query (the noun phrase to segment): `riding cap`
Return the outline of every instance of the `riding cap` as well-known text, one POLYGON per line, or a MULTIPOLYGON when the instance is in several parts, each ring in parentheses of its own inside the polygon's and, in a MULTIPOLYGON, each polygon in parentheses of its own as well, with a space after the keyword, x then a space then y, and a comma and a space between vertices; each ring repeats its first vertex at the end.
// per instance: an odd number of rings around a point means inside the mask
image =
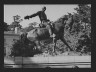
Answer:
POLYGON ((42 9, 46 9, 45 5, 42 9))

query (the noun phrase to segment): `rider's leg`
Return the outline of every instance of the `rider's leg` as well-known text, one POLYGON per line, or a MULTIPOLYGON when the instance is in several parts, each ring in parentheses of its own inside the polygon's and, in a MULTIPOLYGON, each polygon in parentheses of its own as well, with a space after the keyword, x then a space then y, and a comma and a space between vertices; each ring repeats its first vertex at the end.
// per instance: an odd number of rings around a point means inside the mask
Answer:
POLYGON ((50 37, 53 37, 53 32, 52 34, 51 26, 49 25, 47 25, 47 27, 49 31, 50 37))
POLYGON ((50 27, 49 30, 50 37, 53 37, 53 35, 50 27))
POLYGON ((52 34, 51 26, 47 23, 49 22, 43 21, 44 24, 48 30, 51 38, 52 36, 53 38, 53 32, 52 34))

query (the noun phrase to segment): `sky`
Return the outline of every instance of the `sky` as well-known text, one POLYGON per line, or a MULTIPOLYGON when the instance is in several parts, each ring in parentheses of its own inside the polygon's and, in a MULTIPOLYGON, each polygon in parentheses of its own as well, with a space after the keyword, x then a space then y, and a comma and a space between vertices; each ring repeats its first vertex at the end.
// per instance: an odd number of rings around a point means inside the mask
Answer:
POLYGON ((37 4, 33 5, 35 4, 31 5, 6 5, 5 3, 4 8, 4 22, 8 23, 10 25, 14 20, 13 21, 13 16, 14 16, 18 15, 22 17, 20 18, 24 20, 19 24, 22 25, 23 29, 24 27, 28 27, 29 23, 35 22, 40 23, 40 20, 38 16, 28 19, 30 20, 26 20, 23 18, 27 15, 31 15, 37 12, 38 11, 42 10, 42 7, 46 6, 46 11, 45 12, 47 16, 47 18, 51 21, 55 21, 62 16, 68 13, 67 12, 71 13, 75 12, 77 12, 73 9, 77 7, 77 4, 56 4, 58 5, 54 4, 53 5, 51 4, 39 4, 35 5, 37 4))

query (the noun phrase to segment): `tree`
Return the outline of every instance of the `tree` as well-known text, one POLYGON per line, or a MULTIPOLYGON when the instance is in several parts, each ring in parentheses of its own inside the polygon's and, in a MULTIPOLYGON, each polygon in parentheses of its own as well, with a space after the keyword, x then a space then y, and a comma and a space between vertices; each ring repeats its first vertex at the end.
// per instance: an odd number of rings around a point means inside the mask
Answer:
POLYGON ((34 50, 35 43, 30 41, 25 37, 27 36, 23 36, 23 38, 18 40, 16 40, 18 41, 14 43, 12 47, 11 54, 10 56, 26 56, 24 57, 28 56, 32 56, 31 57, 35 54, 41 53, 42 52, 38 50, 34 50))
POLYGON ((29 26, 33 26, 33 27, 37 25, 37 22, 32 22, 34 23, 29 23, 29 26))
POLYGON ((87 22, 87 23, 91 22, 91 7, 87 4, 78 4, 78 7, 74 9, 76 10, 78 15, 79 15, 83 22, 87 22))
MULTIPOLYGON (((78 52, 79 49, 81 53, 81 51, 85 52, 88 52, 89 51, 90 53, 91 49, 91 41, 90 43, 91 39, 91 34, 90 36, 91 32, 91 7, 87 4, 78 4, 78 8, 77 6, 75 9, 77 12, 73 14, 74 23, 73 24, 73 28, 71 34, 72 32, 72 35, 69 33, 65 32, 64 36, 65 36, 67 40, 67 38, 70 39, 69 43, 70 41, 72 45, 73 43, 74 48, 75 46, 78 52), (76 44, 72 42, 74 42, 74 40, 75 40, 76 40, 76 44), (72 37, 73 34, 73 39, 70 37, 72 37), (70 40, 72 39, 72 41, 70 40)), ((54 22, 56 23, 61 23, 61 19, 60 18, 56 21, 54 22)), ((59 45, 61 44, 60 42, 59 45)))
POLYGON ((14 21, 9 25, 10 30, 12 27, 14 30, 16 26, 17 27, 22 28, 22 25, 20 25, 20 21, 21 23, 22 19, 20 19, 21 17, 17 15, 15 16, 13 16, 14 21))
POLYGON ((8 31, 9 30, 8 27, 9 26, 5 21, 4 24, 4 31, 8 31))
POLYGON ((35 22, 31 23, 29 23, 29 26, 22 29, 21 31, 24 32, 28 32, 35 28, 34 26, 38 24, 35 22))
POLYGON ((17 22, 13 22, 10 24, 10 28, 13 28, 18 27, 22 28, 22 26, 17 22))
POLYGON ((84 34, 80 36, 79 36, 80 38, 78 39, 78 43, 79 45, 77 46, 77 50, 79 50, 85 52, 91 51, 91 35, 90 34, 91 34, 91 7, 88 4, 78 4, 78 7, 74 9, 78 12, 74 14, 76 18, 75 18, 75 20, 78 20, 78 22, 80 22, 80 24, 84 24, 85 29, 84 29, 84 34), (80 21, 81 21, 81 22, 80 21), (81 49, 81 50, 80 49, 81 49))

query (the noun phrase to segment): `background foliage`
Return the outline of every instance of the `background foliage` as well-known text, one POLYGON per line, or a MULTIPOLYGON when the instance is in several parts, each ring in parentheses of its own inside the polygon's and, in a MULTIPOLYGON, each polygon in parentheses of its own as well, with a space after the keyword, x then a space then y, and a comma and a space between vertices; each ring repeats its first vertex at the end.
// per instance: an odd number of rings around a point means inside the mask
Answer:
MULTIPOLYGON (((74 18, 74 22, 73 25, 72 30, 70 33, 69 31, 66 27, 64 30, 64 37, 67 42, 77 53, 86 54, 90 55, 91 53, 91 7, 87 4, 78 4, 78 7, 76 8, 74 8, 77 12, 73 14, 74 18)), ((34 44, 32 42, 29 46, 29 44, 26 45, 25 43, 22 42, 25 42, 20 40, 18 41, 13 45, 13 51, 12 49, 13 54, 15 51, 16 53, 14 54, 21 55, 21 52, 24 56, 28 55, 27 56, 33 55, 35 54, 33 48, 34 48, 34 44)), ((53 45, 52 43, 52 39, 49 40, 41 42, 42 47, 41 50, 43 53, 46 52, 50 54, 52 53, 52 49, 53 45)), ((59 40, 58 39, 57 44, 56 50, 58 54, 61 54, 67 51, 68 48, 66 48, 68 47, 64 45, 66 44, 64 44, 59 40)), ((27 27, 23 29, 22 30, 22 31, 27 32, 35 28, 31 25, 33 24, 30 24, 29 27, 27 27)), ((53 23, 61 23, 60 21, 60 17, 58 20, 53 23)), ((36 49, 35 52, 37 52, 36 49)))

